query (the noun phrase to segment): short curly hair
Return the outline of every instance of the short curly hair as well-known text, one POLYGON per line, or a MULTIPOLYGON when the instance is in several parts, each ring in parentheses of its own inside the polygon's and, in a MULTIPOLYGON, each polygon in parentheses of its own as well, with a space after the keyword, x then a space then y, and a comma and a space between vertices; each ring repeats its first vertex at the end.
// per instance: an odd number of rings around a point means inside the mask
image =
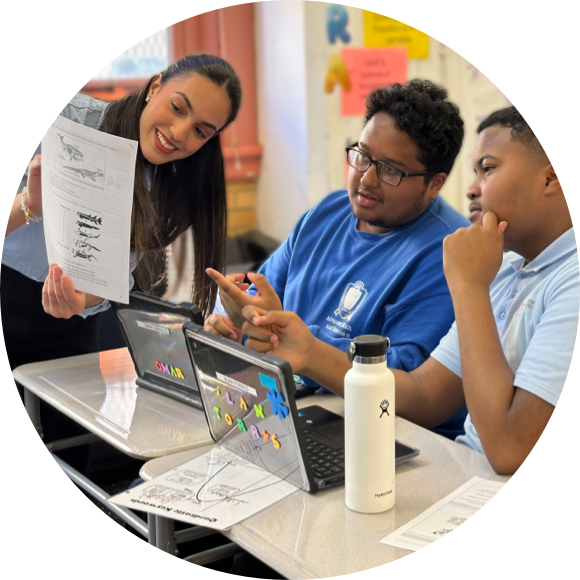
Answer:
POLYGON ((426 183, 437 173, 449 174, 462 145, 464 134, 464 123, 459 114, 459 108, 447 100, 448 93, 444 88, 426 80, 414 79, 403 85, 397 83, 374 91, 367 98, 365 124, 376 114, 382 112, 393 118, 397 129, 408 134, 419 149, 418 159, 430 174, 425 178, 426 183))
POLYGON ((513 141, 519 142, 527 148, 537 152, 545 153, 539 141, 525 119, 513 105, 506 108, 496 111, 488 116, 485 120, 481 122, 477 129, 478 134, 488 127, 494 126, 498 126, 511 129, 510 134, 513 141))

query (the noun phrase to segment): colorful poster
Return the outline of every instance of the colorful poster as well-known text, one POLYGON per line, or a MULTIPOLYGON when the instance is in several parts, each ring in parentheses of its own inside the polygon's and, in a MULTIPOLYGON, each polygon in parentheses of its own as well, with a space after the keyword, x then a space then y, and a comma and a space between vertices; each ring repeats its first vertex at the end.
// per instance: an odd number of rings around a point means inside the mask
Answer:
POLYGON ((418 30, 393 19, 368 11, 364 11, 364 45, 367 47, 394 47, 405 46, 408 50, 408 58, 419 59, 424 59, 429 57, 429 36, 418 30))
POLYGON ((404 46, 397 48, 344 48, 341 52, 343 61, 348 72, 351 86, 351 90, 347 92, 342 92, 341 112, 342 116, 355 116, 364 115, 366 111, 366 99, 369 93, 378 88, 395 83, 405 83, 407 79, 407 71, 408 65, 407 50, 404 46))

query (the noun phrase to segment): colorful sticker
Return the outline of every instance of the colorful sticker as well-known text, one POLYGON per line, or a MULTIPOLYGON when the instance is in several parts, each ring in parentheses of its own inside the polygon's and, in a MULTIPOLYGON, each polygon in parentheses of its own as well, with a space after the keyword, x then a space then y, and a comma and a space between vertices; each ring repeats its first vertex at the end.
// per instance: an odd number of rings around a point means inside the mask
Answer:
POLYGON ((269 433, 265 430, 261 432, 264 440, 266 441, 270 439, 270 437, 269 433))
POLYGON ((256 405, 255 403, 254 408, 256 414, 256 418, 265 418, 263 407, 262 405, 256 405))
POLYGON ((246 402, 242 396, 240 399, 240 407, 245 410, 247 411, 248 409, 247 403, 246 402))
POLYGON ((258 429, 255 425, 250 425, 250 431, 253 436, 261 439, 262 437, 258 429))
POLYGON ((247 432, 247 428, 244 422, 241 418, 238 418, 237 421, 238 424, 238 428, 242 431, 247 432))
POLYGON ((230 414, 229 413, 225 413, 224 417, 226 421, 230 427, 233 423, 233 420, 230 414))
POLYGON ((273 390, 269 390, 267 396, 267 397, 271 404, 271 408, 272 412, 280 418, 284 419, 288 416, 289 412, 288 408, 284 404, 284 400, 282 395, 278 392, 273 390))
POLYGON ((213 407, 213 409, 216 414, 218 420, 221 420, 220 409, 217 407, 213 407))
POLYGON ((260 382, 262 386, 268 389, 274 390, 276 391, 278 390, 276 380, 273 378, 268 376, 261 373, 259 373, 260 382))
POLYGON ((177 378, 184 379, 185 378, 182 372, 178 367, 174 367, 166 364, 160 361, 155 361, 155 365, 158 371, 165 373, 163 374, 168 374, 177 378))
POLYGON ((281 445, 278 439, 277 438, 277 434, 276 436, 275 434, 271 436, 272 442, 274 446, 274 448, 278 450, 279 449, 281 448, 281 445))
MULTIPOLYGON (((297 385, 302 386, 306 386, 306 384, 302 378, 301 376, 293 374, 294 383, 297 385)), ((350 140, 349 143, 351 143, 350 140)))
POLYGON ((226 401, 231 405, 235 404, 234 403, 229 392, 226 392, 226 401))

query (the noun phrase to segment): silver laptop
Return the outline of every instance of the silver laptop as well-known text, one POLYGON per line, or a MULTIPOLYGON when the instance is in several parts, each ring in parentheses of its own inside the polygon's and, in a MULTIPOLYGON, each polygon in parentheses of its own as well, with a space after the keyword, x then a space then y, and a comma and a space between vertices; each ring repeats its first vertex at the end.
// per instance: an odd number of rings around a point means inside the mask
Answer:
MULTIPOLYGON (((189 322, 184 324, 183 329, 212 438, 226 448, 303 489, 312 493, 324 488, 342 484, 344 480, 344 418, 315 405, 297 410, 295 402, 295 381, 289 362, 271 355, 261 355, 228 339, 217 337, 204 331, 201 326, 189 322)), ((418 450, 396 442, 396 463, 400 464, 418 455, 418 450)))
POLYGON ((137 385, 154 391, 199 409, 203 408, 195 376, 188 353, 182 328, 183 324, 189 320, 203 325, 203 317, 198 307, 188 303, 175 304, 164 301, 159 298, 131 291, 129 304, 113 303, 120 327, 134 363, 138 377, 136 381, 137 385))

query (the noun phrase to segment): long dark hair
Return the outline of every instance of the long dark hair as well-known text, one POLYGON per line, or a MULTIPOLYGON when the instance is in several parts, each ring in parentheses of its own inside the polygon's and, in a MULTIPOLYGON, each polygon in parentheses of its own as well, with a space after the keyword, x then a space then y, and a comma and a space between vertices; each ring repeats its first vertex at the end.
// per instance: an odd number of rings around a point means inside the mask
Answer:
MULTIPOLYGON (((193 302, 198 305, 206 316, 212 311, 217 295, 217 287, 209 282, 205 272, 208 266, 222 272, 225 265, 226 226, 226 198, 224 165, 219 136, 215 135, 194 154, 186 158, 155 166, 146 161, 139 146, 136 165, 131 232, 131 245, 150 280, 155 281, 157 267, 163 260, 165 248, 188 228, 192 226, 194 249, 193 302)), ((239 79, 230 65, 218 57, 200 53, 182 58, 162 73, 161 85, 177 75, 183 77, 196 73, 210 80, 225 91, 230 101, 230 114, 222 130, 236 118, 241 102, 241 88, 239 79)), ((139 140, 140 119, 153 77, 143 89, 112 103, 107 109, 100 130, 129 139, 139 140)))

